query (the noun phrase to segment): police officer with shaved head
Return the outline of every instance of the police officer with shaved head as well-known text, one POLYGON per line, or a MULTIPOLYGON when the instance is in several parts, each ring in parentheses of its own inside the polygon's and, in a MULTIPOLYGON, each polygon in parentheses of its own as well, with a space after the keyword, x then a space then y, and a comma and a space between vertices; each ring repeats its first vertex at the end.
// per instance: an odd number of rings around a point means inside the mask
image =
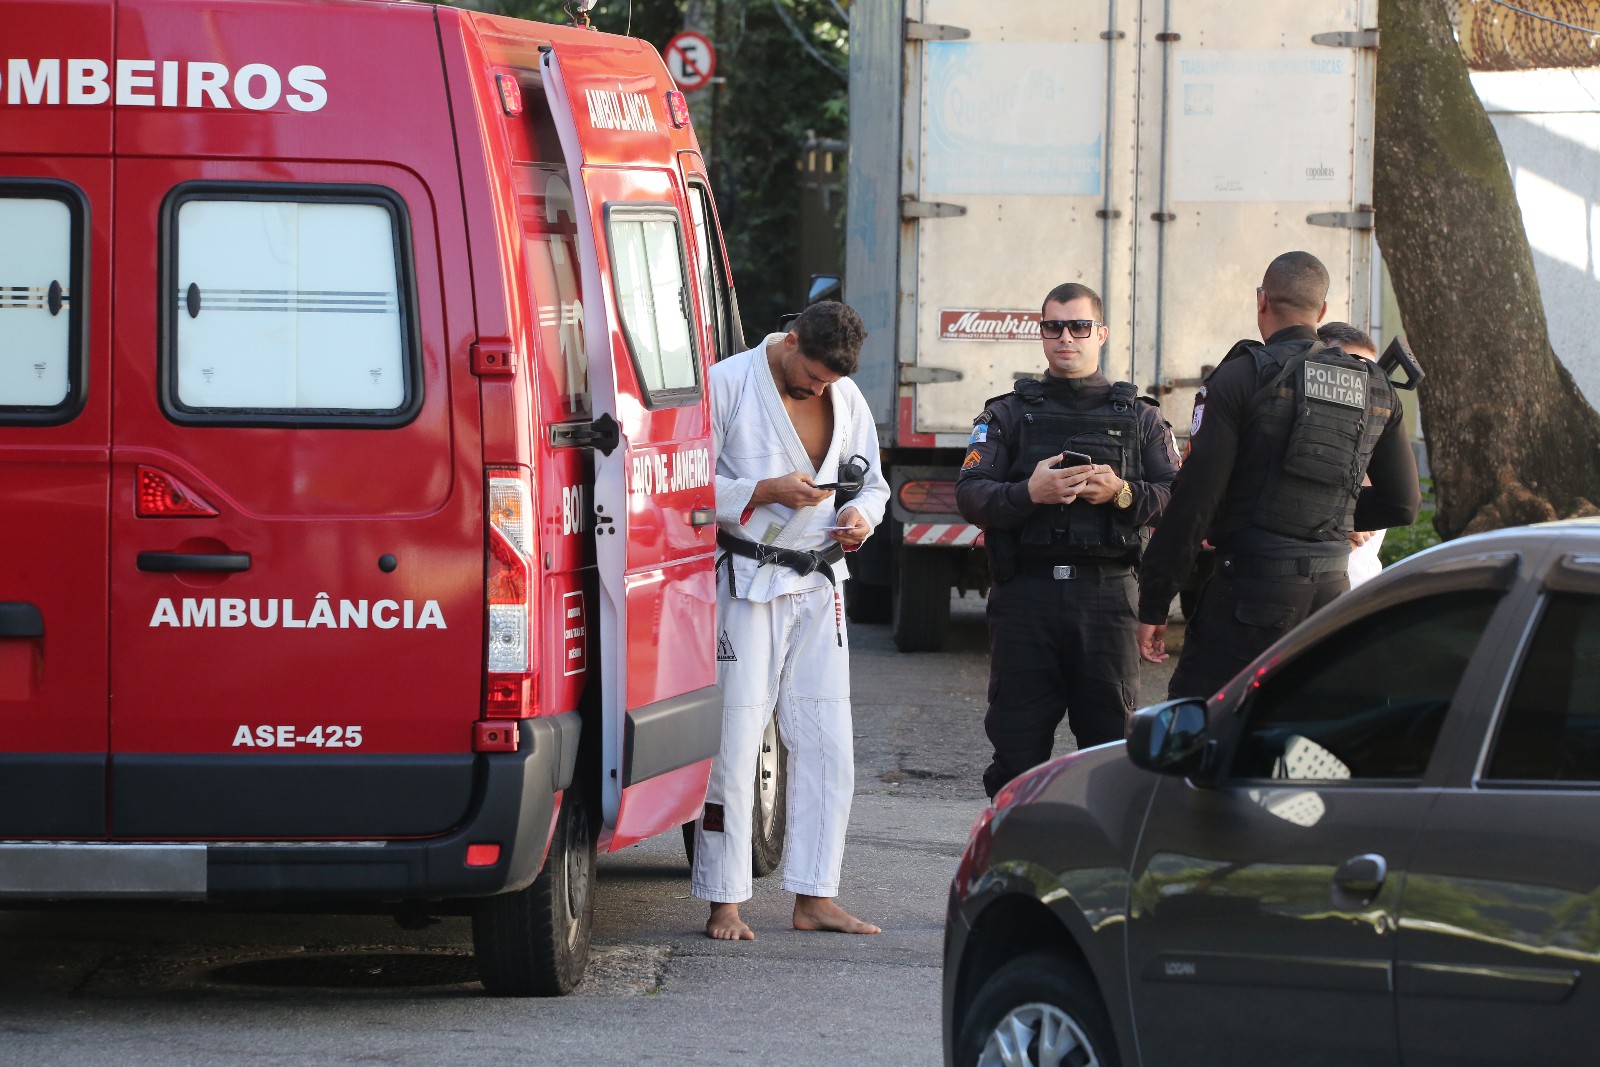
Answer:
POLYGON ((1258 325, 1265 342, 1241 341, 1234 346, 1206 381, 1197 402, 1188 455, 1140 569, 1139 652, 1149 662, 1165 661, 1164 635, 1171 602, 1205 539, 1219 552, 1213 576, 1203 589, 1169 688, 1169 697, 1210 697, 1254 658, 1318 608, 1348 588, 1346 572, 1352 530, 1375 530, 1414 523, 1420 504, 1418 477, 1395 389, 1377 365, 1319 341, 1315 326, 1326 314, 1329 279, 1325 266, 1308 252, 1288 252, 1272 260, 1255 295, 1258 325))

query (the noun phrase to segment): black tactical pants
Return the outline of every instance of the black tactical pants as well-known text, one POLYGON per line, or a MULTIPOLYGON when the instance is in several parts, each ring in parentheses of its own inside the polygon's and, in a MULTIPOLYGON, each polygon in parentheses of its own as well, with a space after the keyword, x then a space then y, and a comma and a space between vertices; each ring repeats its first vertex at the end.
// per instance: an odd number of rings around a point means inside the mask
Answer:
POLYGON ((1124 738, 1128 716, 1136 704, 1139 664, 1135 633, 1136 580, 1127 566, 1082 567, 1071 579, 1054 578, 1050 567, 1030 566, 992 588, 987 607, 991 652, 991 668, 985 729, 994 749, 993 761, 982 777, 990 798, 1011 779, 1050 758, 1056 730, 1065 713, 1080 749, 1124 738))
POLYGON ((1223 556, 1200 596, 1194 618, 1189 620, 1180 659, 1168 686, 1168 698, 1197 697, 1209 699, 1256 657, 1311 614, 1349 588, 1344 557, 1304 562, 1301 569, 1323 568, 1310 573, 1260 574, 1263 569, 1281 570, 1295 560, 1270 561, 1232 560, 1223 556))

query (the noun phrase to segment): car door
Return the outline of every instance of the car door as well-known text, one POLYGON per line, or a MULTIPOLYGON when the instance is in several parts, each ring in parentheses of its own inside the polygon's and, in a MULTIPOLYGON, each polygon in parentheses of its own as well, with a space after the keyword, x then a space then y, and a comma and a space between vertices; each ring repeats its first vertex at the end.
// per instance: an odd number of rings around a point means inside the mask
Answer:
POLYGON ((601 715, 602 811, 609 849, 671 829, 697 815, 720 732, 720 697, 715 687, 714 495, 711 460, 711 424, 701 328, 695 317, 685 199, 652 68, 642 55, 562 44, 542 54, 541 75, 571 177, 577 224, 594 453, 594 535, 599 576, 598 648, 601 715))
POLYGON ((1396 982, 1402 1055, 1408 1067, 1525 1063, 1568 1065, 1593 1064, 1600 1041, 1600 807, 1600 555, 1559 552, 1544 576, 1542 591, 1511 666, 1510 684, 1489 691, 1504 700, 1489 701, 1455 770, 1425 822, 1401 901, 1396 982))
POLYGON ((1392 989, 1396 922, 1406 866, 1435 793, 1427 778, 1431 755, 1451 708, 1474 692, 1470 663, 1507 584, 1505 565, 1444 574, 1423 596, 1365 598, 1375 609, 1311 641, 1279 646, 1258 660, 1244 692, 1211 707, 1222 772, 1210 786, 1166 777, 1152 802, 1135 861, 1129 931, 1129 982, 1140 1046, 1145 1064, 1397 1064, 1399 1060, 1392 989))

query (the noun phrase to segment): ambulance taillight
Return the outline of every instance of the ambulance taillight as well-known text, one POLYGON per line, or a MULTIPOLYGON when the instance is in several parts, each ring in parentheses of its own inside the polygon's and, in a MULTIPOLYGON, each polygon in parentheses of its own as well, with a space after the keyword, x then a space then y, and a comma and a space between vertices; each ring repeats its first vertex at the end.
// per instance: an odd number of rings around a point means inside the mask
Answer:
POLYGON ((486 684, 484 714, 486 718, 526 717, 534 713, 530 635, 530 616, 534 574, 531 539, 531 493, 525 476, 515 469, 492 469, 489 474, 486 513, 488 536, 485 588, 487 620, 486 684))
POLYGON ((218 511, 191 489, 169 473, 151 466, 139 465, 136 471, 136 514, 140 517, 158 518, 167 517, 217 517, 218 511))

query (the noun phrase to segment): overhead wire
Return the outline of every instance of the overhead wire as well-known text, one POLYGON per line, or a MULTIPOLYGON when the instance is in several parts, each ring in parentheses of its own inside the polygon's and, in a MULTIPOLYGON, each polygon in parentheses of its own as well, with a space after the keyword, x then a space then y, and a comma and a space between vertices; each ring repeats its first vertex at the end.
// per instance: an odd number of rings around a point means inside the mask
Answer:
POLYGON ((1489 2, 1527 17, 1535 19, 1600 38, 1600 29, 1580 26, 1517 6, 1504 0, 1489 0, 1489 2))

